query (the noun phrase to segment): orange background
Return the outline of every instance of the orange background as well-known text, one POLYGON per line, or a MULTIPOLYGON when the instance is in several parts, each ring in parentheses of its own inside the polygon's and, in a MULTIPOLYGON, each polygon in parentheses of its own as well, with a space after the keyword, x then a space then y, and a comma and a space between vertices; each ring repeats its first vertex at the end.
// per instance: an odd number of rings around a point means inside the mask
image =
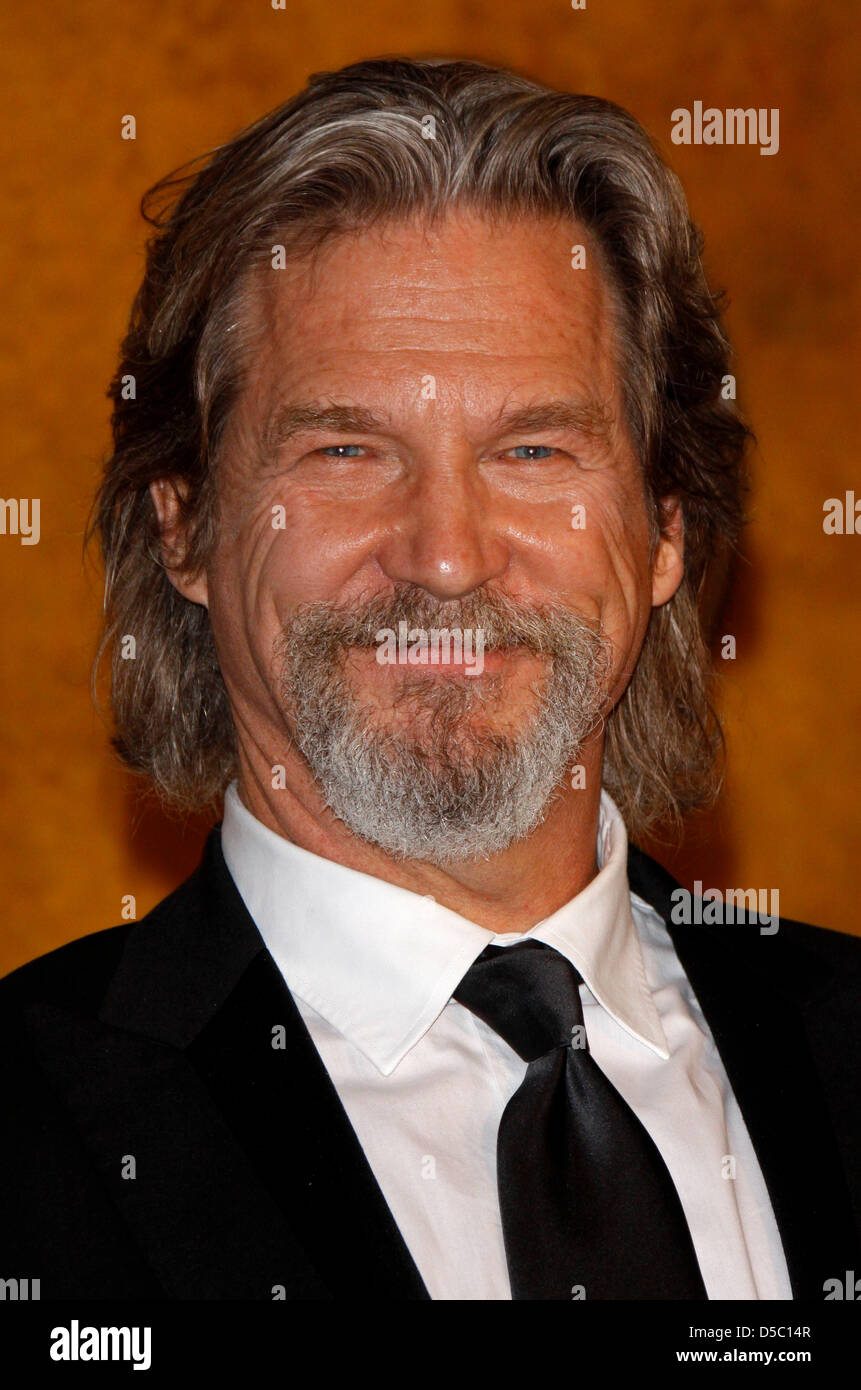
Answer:
POLYGON ((434 0, 434 4, 295 0, 275 11, 267 0, 187 0, 181 5, 80 0, 73 6, 17 6, 0 19, 4 100, 3 425, 0 496, 41 498, 41 541, 33 547, 0 535, 4 755, 0 843, 3 913, 0 972, 75 937, 119 922, 123 895, 134 894, 139 918, 196 865, 206 826, 166 821, 114 759, 87 689, 102 600, 102 578, 94 559, 82 566, 81 533, 108 439, 105 391, 143 262, 139 197, 164 172, 229 137, 301 86, 309 72, 383 54, 468 56, 508 65, 555 86, 607 96, 630 108, 662 144, 706 233, 709 276, 732 293, 728 327, 736 347, 740 402, 760 437, 746 559, 721 631, 737 635, 737 660, 721 663, 730 773, 721 809, 694 825, 681 852, 662 857, 690 885, 779 889, 782 914, 861 933, 856 871, 859 625, 856 616, 861 535, 825 536, 822 503, 854 487, 859 495, 857 206, 853 207, 858 49, 853 0, 746 0, 746 4, 591 0, 578 12, 565 0, 434 0), (670 112, 700 99, 708 106, 780 108, 780 151, 765 158, 756 147, 675 147, 669 142, 670 112), (137 119, 137 141, 120 139, 121 118, 137 119))

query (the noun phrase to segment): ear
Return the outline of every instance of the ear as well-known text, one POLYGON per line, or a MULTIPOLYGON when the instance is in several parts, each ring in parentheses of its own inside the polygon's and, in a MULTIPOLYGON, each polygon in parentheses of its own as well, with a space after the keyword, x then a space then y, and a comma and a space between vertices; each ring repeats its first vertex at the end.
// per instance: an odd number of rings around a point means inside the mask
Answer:
POLYGON ((161 542, 161 554, 167 576, 178 592, 191 601, 208 607, 208 591, 206 573, 191 574, 181 568, 186 546, 185 530, 181 515, 181 499, 185 495, 183 484, 166 477, 151 484, 149 489, 158 518, 161 542))
POLYGON ((662 606, 676 593, 684 574, 684 528, 681 502, 676 497, 661 499, 659 510, 659 520, 661 529, 652 564, 652 606, 662 606))

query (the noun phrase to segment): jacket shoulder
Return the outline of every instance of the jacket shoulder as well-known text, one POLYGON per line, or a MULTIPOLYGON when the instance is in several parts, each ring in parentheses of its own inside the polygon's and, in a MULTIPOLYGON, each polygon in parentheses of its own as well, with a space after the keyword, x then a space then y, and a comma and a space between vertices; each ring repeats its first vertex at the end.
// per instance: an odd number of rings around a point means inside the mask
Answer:
POLYGON ((197 869, 193 874, 157 904, 139 921, 130 921, 93 932, 52 950, 16 968, 0 980, 0 1011, 47 1003, 85 1014, 96 1014, 117 968, 132 933, 162 927, 167 931, 196 908, 195 881, 200 873, 197 869))
POLYGON ((783 933, 786 939, 826 961, 833 967, 855 975, 861 974, 861 937, 835 928, 828 928, 781 917, 779 921, 779 933, 783 933))
POLYGON ((0 980, 0 1008, 4 1009, 39 1002, 50 1003, 88 1012, 95 1011, 116 968, 130 931, 137 923, 129 922, 94 932, 52 950, 18 967, 0 980))
POLYGON ((780 917, 764 932, 758 917, 746 911, 733 910, 726 920, 712 925, 702 900, 686 892, 662 865, 637 846, 629 845, 628 855, 629 888, 658 912, 672 932, 688 930, 716 934, 725 941, 729 937, 739 949, 744 944, 751 957, 774 961, 776 950, 793 958, 803 971, 805 960, 816 970, 817 965, 845 980, 855 982, 861 975, 861 937, 833 928, 780 917), (676 914, 680 894, 690 910, 690 916, 676 914))

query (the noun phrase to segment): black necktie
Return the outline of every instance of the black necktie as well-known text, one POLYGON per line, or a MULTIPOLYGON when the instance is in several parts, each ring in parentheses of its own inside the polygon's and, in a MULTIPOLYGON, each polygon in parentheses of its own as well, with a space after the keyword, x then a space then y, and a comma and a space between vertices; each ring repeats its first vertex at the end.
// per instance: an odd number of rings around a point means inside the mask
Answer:
POLYGON ((509 947, 486 947, 452 996, 482 1019, 529 1064, 525 1078, 504 1109, 498 1133, 497 1170, 500 1206, 513 1299, 662 1300, 707 1299, 681 1203, 662 1157, 646 1129, 589 1055, 579 994, 580 974, 559 952, 536 941, 509 947))

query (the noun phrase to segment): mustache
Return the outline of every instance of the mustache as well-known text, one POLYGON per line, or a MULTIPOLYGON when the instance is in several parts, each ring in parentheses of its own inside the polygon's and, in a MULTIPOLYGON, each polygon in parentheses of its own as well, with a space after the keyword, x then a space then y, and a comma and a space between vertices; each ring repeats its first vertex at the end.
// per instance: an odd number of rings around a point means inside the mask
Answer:
POLYGON ((321 601, 302 604, 283 627, 276 654, 287 655, 291 649, 312 645, 321 657, 332 656, 345 647, 378 647, 377 632, 383 628, 395 630, 402 621, 411 629, 457 629, 483 632, 484 652, 518 646, 541 656, 563 656, 573 644, 585 642, 603 643, 603 625, 561 605, 548 603, 525 604, 497 590, 478 589, 456 600, 440 600, 419 585, 404 583, 387 592, 349 606, 321 601))

